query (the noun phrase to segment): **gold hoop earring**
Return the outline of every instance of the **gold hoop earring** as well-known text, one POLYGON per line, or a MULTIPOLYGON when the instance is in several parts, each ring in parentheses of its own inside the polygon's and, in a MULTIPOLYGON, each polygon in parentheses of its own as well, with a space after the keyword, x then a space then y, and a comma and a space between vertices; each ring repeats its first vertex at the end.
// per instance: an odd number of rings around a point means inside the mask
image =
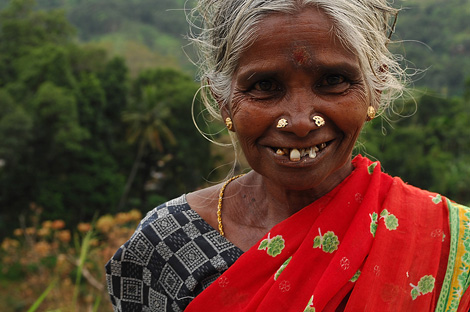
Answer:
POLYGON ((317 116, 313 116, 313 118, 312 118, 314 122, 317 127, 321 127, 325 125, 326 122, 325 122, 324 118, 320 117, 322 116, 315 115, 317 116))
POLYGON ((231 131, 233 128, 233 123, 230 117, 227 117, 225 120, 225 124, 227 128, 227 129, 231 131))
POLYGON ((374 107, 373 106, 369 106, 368 108, 367 115, 367 121, 370 121, 375 118, 376 114, 376 111, 374 107))
POLYGON ((278 122, 276 127, 279 128, 283 128, 287 126, 288 125, 288 121, 284 118, 281 118, 278 122))

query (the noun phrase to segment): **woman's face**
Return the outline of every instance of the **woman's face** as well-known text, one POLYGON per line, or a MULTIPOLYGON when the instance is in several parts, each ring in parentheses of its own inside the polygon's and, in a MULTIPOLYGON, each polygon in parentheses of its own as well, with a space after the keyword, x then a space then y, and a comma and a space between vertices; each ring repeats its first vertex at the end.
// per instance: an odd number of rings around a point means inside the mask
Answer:
POLYGON ((243 151, 252 169, 282 187, 294 190, 305 190, 325 187, 330 189, 342 181, 352 171, 351 160, 352 149, 366 119, 367 109, 371 101, 356 55, 345 48, 332 32, 332 23, 325 14, 311 7, 296 15, 276 14, 266 18, 259 24, 257 40, 241 55, 238 67, 233 77, 229 104, 222 112, 224 119, 228 116, 232 118, 235 131, 243 151), (292 149, 305 149, 309 151, 319 149, 314 158, 307 155, 298 160, 289 156, 292 149), (324 126, 318 128, 311 117, 316 115, 321 116, 326 122, 324 126), (288 123, 284 128, 277 128, 278 121, 282 118, 286 119, 288 123), (287 152, 284 156, 279 150, 287 152))

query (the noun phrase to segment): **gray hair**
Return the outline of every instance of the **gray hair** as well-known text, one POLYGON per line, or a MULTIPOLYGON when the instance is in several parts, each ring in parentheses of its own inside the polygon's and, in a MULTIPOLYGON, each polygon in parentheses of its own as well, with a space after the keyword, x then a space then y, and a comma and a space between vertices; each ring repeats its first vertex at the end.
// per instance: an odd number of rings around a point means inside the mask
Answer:
POLYGON ((387 48, 395 23, 398 10, 391 7, 387 0, 225 0, 199 0, 190 17, 194 20, 193 26, 202 25, 197 34, 192 33, 192 41, 198 49, 202 100, 209 113, 216 119, 221 119, 219 104, 226 105, 230 96, 232 76, 237 68, 241 54, 256 40, 257 26, 264 18, 274 13, 294 14, 307 7, 315 7, 323 11, 332 20, 334 27, 333 32, 346 48, 354 52, 357 56, 373 101, 379 103, 379 113, 388 107, 392 101, 402 95, 407 75, 398 62, 399 58, 392 54, 387 48), (218 103, 214 101, 214 97, 218 99, 218 103))

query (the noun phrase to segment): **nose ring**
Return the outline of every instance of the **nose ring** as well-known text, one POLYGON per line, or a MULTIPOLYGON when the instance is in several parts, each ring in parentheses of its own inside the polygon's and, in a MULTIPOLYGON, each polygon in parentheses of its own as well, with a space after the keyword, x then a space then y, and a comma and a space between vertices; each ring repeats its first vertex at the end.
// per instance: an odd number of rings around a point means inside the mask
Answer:
POLYGON ((314 122, 317 127, 321 127, 325 125, 325 120, 321 116, 315 115, 317 116, 313 116, 313 118, 312 118, 314 122))
POLYGON ((284 118, 283 118, 279 119, 279 120, 276 127, 279 128, 283 128, 287 126, 288 125, 288 121, 284 118))

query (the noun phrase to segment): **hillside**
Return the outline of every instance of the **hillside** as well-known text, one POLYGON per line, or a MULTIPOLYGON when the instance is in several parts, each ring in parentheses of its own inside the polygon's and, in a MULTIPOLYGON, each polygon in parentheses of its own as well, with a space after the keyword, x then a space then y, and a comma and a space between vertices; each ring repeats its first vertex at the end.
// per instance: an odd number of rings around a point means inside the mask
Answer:
MULTIPOLYGON (((38 0, 38 8, 44 9, 61 8, 65 10, 70 21, 77 28, 78 36, 82 41, 95 43, 112 53, 125 56, 132 73, 136 75, 141 69, 151 66, 164 66, 182 69, 191 74, 195 70, 182 49, 188 43, 184 37, 188 31, 184 10, 185 0, 38 0)), ((406 56, 410 68, 426 69, 426 73, 415 77, 415 86, 432 89, 444 95, 462 95, 464 82, 470 75, 470 23, 467 19, 470 15, 470 5, 468 0, 398 0, 394 5, 404 8, 400 14, 394 39, 404 41, 403 45, 396 45, 392 48, 406 56)), ((8 4, 8 0, 0 0, 0 9, 8 4)), ((186 6, 190 7, 191 0, 186 6)))
POLYGON ((465 80, 470 77, 470 2, 466 0, 450 0, 446 1, 440 0, 415 0, 413 1, 399 1, 400 5, 403 9, 398 18, 397 31, 395 39, 404 40, 405 42, 400 50, 410 62, 410 66, 420 69, 427 69, 425 74, 417 77, 416 86, 430 88, 444 95, 462 94, 465 80))

